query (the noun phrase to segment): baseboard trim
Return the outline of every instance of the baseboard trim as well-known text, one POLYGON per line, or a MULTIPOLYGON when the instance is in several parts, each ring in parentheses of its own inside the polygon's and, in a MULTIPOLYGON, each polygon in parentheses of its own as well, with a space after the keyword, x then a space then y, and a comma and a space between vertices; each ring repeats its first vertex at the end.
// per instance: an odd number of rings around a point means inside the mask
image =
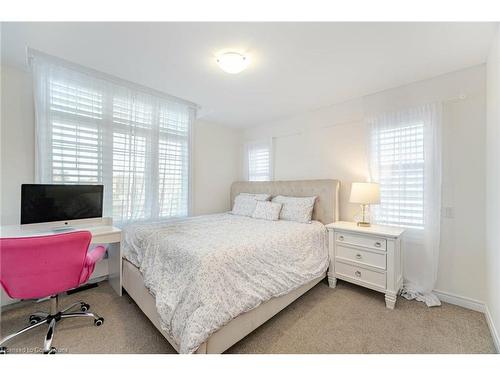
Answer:
POLYGON ((436 295, 441 301, 459 306, 476 311, 480 312, 485 313, 485 305, 483 302, 479 301, 469 298, 450 293, 437 290, 433 291, 436 295))
POLYGON ((500 336, 495 326, 491 315, 487 305, 485 305, 485 314, 486 318, 493 340, 497 353, 500 353, 500 336))

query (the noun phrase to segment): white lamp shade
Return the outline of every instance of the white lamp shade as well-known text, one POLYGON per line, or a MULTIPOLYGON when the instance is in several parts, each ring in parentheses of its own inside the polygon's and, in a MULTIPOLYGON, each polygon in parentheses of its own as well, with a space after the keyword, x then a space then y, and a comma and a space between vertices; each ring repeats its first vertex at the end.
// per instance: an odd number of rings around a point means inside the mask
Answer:
POLYGON ((351 203, 366 204, 380 204, 380 193, 379 184, 375 183, 352 183, 351 189, 350 200, 351 203))

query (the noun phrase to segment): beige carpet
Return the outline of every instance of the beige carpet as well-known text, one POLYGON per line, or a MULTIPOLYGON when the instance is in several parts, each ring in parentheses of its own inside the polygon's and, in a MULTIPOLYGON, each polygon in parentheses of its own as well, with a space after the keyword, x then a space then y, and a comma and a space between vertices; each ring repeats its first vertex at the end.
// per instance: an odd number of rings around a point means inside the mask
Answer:
MULTIPOLYGON (((434 308, 427 308, 424 304, 399 298, 395 311, 385 308, 383 295, 340 281, 336 289, 329 289, 325 280, 269 321, 228 350, 227 353, 494 353, 494 346, 483 314, 448 304, 434 308)), ((98 287, 62 298, 62 305, 81 299, 91 304, 91 310, 99 313, 106 319, 102 327, 93 327, 93 320, 79 319, 64 321, 57 326, 54 344, 60 352, 79 353, 174 353, 173 349, 128 296, 118 297, 105 281, 98 287)), ((27 317, 31 311, 46 308, 46 302, 35 306, 31 302, 2 311, 1 334, 3 336, 23 327, 27 322, 27 317)), ((8 344, 12 351, 33 351, 42 346, 45 329, 45 325, 8 344)))

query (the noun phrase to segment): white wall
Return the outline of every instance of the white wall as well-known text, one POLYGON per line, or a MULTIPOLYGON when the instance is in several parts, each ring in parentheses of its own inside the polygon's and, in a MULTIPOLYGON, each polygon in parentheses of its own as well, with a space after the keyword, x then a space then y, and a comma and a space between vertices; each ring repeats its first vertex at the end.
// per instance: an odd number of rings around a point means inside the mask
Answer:
POLYGON ((487 152, 486 185, 486 233, 487 237, 486 241, 487 249, 486 253, 487 275, 487 296, 486 300, 490 319, 490 324, 493 328, 496 341, 497 350, 500 351, 500 228, 500 27, 493 41, 487 64, 487 128, 486 132, 487 142, 486 146, 487 152))
POLYGON ((194 132, 193 149, 194 153, 193 160, 193 214, 197 215, 224 211, 230 209, 229 189, 232 182, 240 179, 242 160, 242 130, 231 128, 208 122, 196 121, 194 132))
POLYGON ((348 202, 351 181, 365 181, 368 177, 367 150, 368 133, 363 118, 381 112, 439 100, 444 102, 443 206, 454 208, 454 218, 444 218, 442 225, 442 246, 440 256, 439 276, 436 289, 480 301, 485 301, 485 233, 484 224, 485 166, 485 66, 478 66, 472 68, 430 79, 314 111, 298 116, 262 125, 245 131, 245 141, 269 137, 275 137, 275 179, 328 178, 338 178, 342 183, 340 198, 340 216, 342 220, 351 220, 358 210, 357 206, 348 202), (455 99, 462 94, 467 95, 465 100, 455 99))
MULTIPOLYGON (((34 114, 31 77, 28 72, 6 65, 2 65, 1 70, 1 164, 1 193, 1 225, 20 223, 20 184, 34 182, 34 114)), ((194 125, 193 154, 193 214, 221 212, 229 208, 229 189, 232 182, 240 178, 241 156, 240 145, 241 131, 212 123, 196 121, 194 125)))
POLYGON ((368 176, 368 171, 366 153, 366 130, 363 121, 362 100, 355 100, 308 113, 245 130, 245 141, 274 137, 274 174, 275 180, 330 178, 335 178, 340 180, 342 184, 340 194, 340 218, 347 220, 356 212, 357 206, 348 204, 348 197, 351 182, 365 180, 368 176))
POLYGON ((25 72, 2 65, 1 92, 1 170, 0 176, 1 180, 1 224, 20 223, 20 184, 34 182, 34 118, 32 96, 32 84, 29 75, 25 72))

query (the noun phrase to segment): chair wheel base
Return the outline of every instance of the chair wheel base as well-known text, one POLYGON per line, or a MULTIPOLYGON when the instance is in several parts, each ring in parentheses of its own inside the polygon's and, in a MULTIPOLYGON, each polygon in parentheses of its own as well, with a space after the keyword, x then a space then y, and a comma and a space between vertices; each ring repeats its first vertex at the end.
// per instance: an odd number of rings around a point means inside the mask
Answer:
POLYGON ((4 345, 11 340, 46 323, 48 327, 42 351, 37 351, 46 354, 55 354, 59 352, 56 348, 51 346, 55 328, 56 325, 60 320, 70 318, 84 318, 89 325, 89 321, 86 319, 93 318, 94 322, 94 326, 100 326, 104 324, 104 318, 95 313, 89 312, 90 305, 82 301, 79 301, 74 303, 62 310, 59 310, 57 301, 59 297, 56 295, 55 297, 51 297, 51 310, 52 314, 42 311, 30 313, 28 320, 29 324, 20 330, 2 338, 0 336, 0 354, 14 353, 4 345), (52 312, 56 310, 56 314, 52 312))
POLYGON ((29 324, 32 325, 40 322, 42 319, 41 317, 34 315, 30 315, 29 320, 29 324))
POLYGON ((57 353, 57 349, 55 347, 51 347, 48 351, 44 351, 44 354, 55 354, 57 353))
POLYGON ((101 326, 104 322, 104 318, 100 317, 100 318, 94 320, 94 325, 97 326, 101 326))

